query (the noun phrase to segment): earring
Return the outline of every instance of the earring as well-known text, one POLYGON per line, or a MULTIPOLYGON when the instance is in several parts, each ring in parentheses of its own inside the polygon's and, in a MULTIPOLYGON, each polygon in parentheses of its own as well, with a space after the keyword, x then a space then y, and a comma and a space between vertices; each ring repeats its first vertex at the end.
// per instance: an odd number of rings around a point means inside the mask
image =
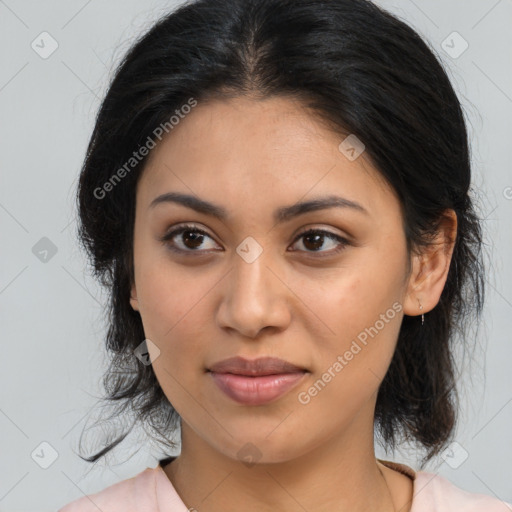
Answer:
MULTIPOLYGON (((424 314, 422 314, 422 321, 421 323, 423 327, 424 321, 424 314)), ((423 307, 419 301, 418 299, 419 305, 419 309, 422 310, 423 308, 423 307)))

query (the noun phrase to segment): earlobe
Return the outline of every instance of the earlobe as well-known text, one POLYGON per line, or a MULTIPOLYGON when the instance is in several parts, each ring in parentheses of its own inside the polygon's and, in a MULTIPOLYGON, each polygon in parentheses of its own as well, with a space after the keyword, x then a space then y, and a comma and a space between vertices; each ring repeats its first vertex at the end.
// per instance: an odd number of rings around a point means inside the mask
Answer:
POLYGON ((429 246, 422 253, 413 255, 412 270, 409 280, 406 296, 404 300, 404 314, 411 316, 421 315, 430 311, 437 305, 445 285, 449 270, 457 232, 457 218, 454 210, 447 209, 440 224, 438 234, 429 246))
POLYGON ((138 302, 136 290, 135 285, 133 285, 131 291, 130 300, 130 304, 133 309, 137 311, 139 311, 138 306, 138 302))

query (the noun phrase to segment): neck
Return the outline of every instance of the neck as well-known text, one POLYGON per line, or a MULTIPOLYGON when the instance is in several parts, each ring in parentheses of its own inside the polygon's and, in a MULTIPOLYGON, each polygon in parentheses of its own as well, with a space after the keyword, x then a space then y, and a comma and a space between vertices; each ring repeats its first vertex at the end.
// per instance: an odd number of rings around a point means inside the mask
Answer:
MULTIPOLYGON (((182 446, 181 455, 174 461, 166 466, 164 470, 178 493, 186 505, 202 512, 217 512, 239 508, 249 512, 279 512, 294 509, 315 512, 325 511, 336 512, 348 511, 355 512, 370 510, 386 512, 397 510, 397 491, 393 492, 388 482, 393 481, 384 472, 395 472, 378 464, 375 458, 373 440, 373 428, 366 432, 361 430, 361 425, 353 424, 343 436, 334 437, 327 442, 293 459, 282 462, 246 464, 227 456, 204 441, 186 424, 182 422, 181 436, 182 446)), ((409 509, 401 507, 401 512, 409 509)), ((368 425, 367 421, 360 424, 368 425)))

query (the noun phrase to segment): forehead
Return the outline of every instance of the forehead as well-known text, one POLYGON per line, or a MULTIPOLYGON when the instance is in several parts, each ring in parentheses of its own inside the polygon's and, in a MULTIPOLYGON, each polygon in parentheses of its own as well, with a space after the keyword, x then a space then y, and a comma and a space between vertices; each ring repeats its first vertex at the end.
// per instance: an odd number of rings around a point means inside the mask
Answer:
POLYGON ((282 206, 319 196, 335 194, 358 202, 373 215, 379 214, 379 209, 399 208, 396 196, 364 153, 351 162, 338 147, 347 136, 331 130, 315 115, 298 102, 287 98, 273 98, 265 100, 243 98, 198 103, 189 114, 185 115, 151 152, 138 187, 138 204, 146 208, 157 195, 168 192, 179 192, 195 195, 224 206, 228 212, 274 210, 271 205, 282 206))

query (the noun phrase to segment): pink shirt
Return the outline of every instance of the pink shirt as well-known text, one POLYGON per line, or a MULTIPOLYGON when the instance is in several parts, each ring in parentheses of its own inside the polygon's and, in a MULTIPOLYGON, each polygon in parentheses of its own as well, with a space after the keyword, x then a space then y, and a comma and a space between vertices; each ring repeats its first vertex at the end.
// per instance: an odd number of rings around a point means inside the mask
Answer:
MULTIPOLYGON (((112 485, 97 493, 82 497, 61 508, 56 512, 126 512, 188 512, 189 510, 183 502, 160 464, 155 468, 148 468, 135 476, 112 485)), ((410 512, 512 512, 512 505, 490 496, 482 494, 471 493, 459 488, 443 477, 432 473, 420 471, 416 472, 407 465, 378 459, 381 463, 410 477, 413 481, 413 500, 410 512)))

